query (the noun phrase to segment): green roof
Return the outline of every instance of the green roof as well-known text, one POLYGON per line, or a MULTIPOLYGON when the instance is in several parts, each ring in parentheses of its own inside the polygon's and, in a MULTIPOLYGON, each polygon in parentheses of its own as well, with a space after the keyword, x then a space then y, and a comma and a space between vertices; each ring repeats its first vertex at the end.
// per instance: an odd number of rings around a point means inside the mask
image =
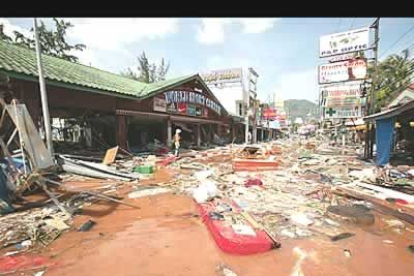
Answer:
MULTIPOLYGON (((154 94, 160 90, 174 86, 187 81, 197 76, 197 75, 186 76, 172 79, 156 83, 147 84, 119 75, 88 66, 72 62, 44 54, 42 54, 42 59, 46 83, 58 85, 63 83, 71 86, 75 85, 77 89, 82 90, 99 92, 99 91, 119 94, 136 98, 144 98, 154 94)), ((27 48, 0 41, 0 70, 10 73, 17 78, 33 79, 34 81, 38 77, 35 51, 27 48)))

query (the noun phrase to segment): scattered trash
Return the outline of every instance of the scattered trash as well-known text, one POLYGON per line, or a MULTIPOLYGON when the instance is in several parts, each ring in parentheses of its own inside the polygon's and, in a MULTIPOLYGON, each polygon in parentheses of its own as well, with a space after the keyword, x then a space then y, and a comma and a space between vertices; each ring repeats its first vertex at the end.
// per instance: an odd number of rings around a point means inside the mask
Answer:
POLYGON ((239 276, 236 273, 231 270, 228 266, 224 264, 221 264, 216 266, 216 276, 239 276))
POLYGON ((256 233, 253 228, 248 225, 245 225, 233 224, 232 227, 235 233, 241 235, 256 236, 256 233))
POLYGON ((48 258, 40 256, 26 255, 20 255, 18 256, 12 256, 0 257, 0 274, 4 273, 17 272, 25 271, 30 270, 39 269, 53 265, 48 258))
POLYGON ((150 196, 167 193, 171 192, 171 189, 166 188, 162 187, 157 187, 159 188, 151 188, 134 191, 128 194, 128 198, 133 199, 145 197, 150 196))
POLYGON ((345 256, 348 258, 352 257, 351 256, 351 251, 347 249, 344 249, 343 251, 345 256))
POLYGON ((313 223, 313 221, 308 218, 305 214, 299 213, 300 214, 295 214, 290 217, 293 222, 300 225, 307 226, 313 223))
POLYGON ((335 241, 333 242, 349 238, 355 236, 355 234, 346 232, 347 233, 342 233, 338 235, 331 237, 331 241, 335 241))
POLYGON ((88 221, 81 225, 78 229, 79 232, 85 232, 90 230, 96 223, 95 221, 89 220, 88 221))

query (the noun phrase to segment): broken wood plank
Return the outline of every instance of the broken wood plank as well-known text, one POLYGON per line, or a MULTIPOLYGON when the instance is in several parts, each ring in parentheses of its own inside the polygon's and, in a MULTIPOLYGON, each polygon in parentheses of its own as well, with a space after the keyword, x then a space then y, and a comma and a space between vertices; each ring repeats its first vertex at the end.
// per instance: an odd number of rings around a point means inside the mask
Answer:
POLYGON ((65 189, 65 188, 62 184, 62 183, 43 177, 45 181, 59 186, 67 191, 73 192, 84 193, 85 193, 111 201, 121 204, 137 209, 142 209, 138 206, 136 206, 132 204, 127 203, 123 201, 119 200, 113 198, 94 191, 84 190, 83 189, 71 190, 65 189))

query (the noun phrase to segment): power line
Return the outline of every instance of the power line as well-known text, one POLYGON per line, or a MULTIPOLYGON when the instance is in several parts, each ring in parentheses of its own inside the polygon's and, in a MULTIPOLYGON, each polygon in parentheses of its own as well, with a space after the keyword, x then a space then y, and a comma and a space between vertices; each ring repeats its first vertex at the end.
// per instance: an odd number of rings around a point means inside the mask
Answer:
POLYGON ((380 57, 380 59, 383 55, 384 57, 384 54, 392 48, 400 41, 402 41, 400 40, 411 31, 414 29, 414 25, 402 35, 398 38, 400 39, 397 39, 397 41, 393 43, 390 47, 385 50, 380 57))

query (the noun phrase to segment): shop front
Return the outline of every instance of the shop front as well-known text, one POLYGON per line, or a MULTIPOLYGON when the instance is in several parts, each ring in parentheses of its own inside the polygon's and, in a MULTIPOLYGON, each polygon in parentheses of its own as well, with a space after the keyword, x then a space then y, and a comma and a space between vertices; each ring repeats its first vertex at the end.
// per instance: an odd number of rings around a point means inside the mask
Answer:
MULTIPOLYGON (((133 109, 121 108, 117 109, 117 115, 122 116, 126 116, 125 121, 120 123, 122 132, 122 124, 126 124, 127 134, 124 138, 121 134, 117 143, 121 145, 125 143, 128 148, 138 149, 144 146, 148 143, 153 143, 155 139, 167 146, 171 146, 174 133, 177 129, 181 129, 182 146, 186 148, 198 147, 220 141, 227 142, 231 139, 230 126, 231 120, 227 115, 226 111, 207 87, 202 82, 198 75, 186 82, 170 88, 162 90, 147 98, 139 102, 133 109), (139 111, 134 111, 139 107, 139 111)), ((118 106, 124 106, 121 102, 118 106)))

